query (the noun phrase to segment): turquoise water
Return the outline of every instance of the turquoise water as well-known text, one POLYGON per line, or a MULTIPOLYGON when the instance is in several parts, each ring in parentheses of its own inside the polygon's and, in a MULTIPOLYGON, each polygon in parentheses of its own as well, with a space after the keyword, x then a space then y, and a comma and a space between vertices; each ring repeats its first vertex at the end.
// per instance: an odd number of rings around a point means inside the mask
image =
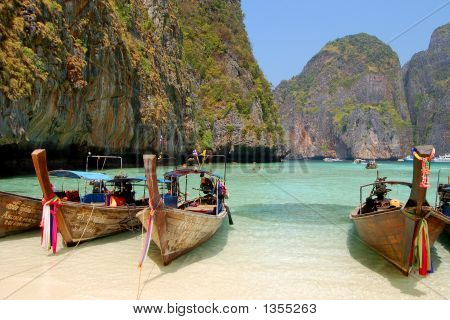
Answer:
MULTIPOLYGON (((414 274, 407 277, 361 242, 348 216, 350 212, 359 202, 359 186, 373 182, 377 172, 349 162, 327 163, 320 161, 300 161, 266 164, 232 164, 228 166, 227 184, 230 194, 229 203, 235 225, 225 224, 210 241, 176 260, 167 267, 162 266, 156 247, 152 245, 150 253, 140 277, 136 266, 141 246, 141 233, 130 232, 85 243, 75 248, 62 248, 57 256, 49 255, 39 247, 39 232, 35 231, 0 239, 0 298, 99 298, 134 299, 138 296, 147 299, 422 299, 439 299, 450 298, 450 236, 443 234, 432 250, 435 272, 424 279, 414 274)), ((0 190, 29 195, 40 196, 40 189, 34 176, 0 179, 0 190)), ((412 163, 379 162, 379 174, 393 180, 411 181, 412 163)), ((428 200, 434 204, 438 168, 450 167, 444 164, 433 164, 428 200)), ((409 187, 394 186, 390 196, 405 201, 409 194, 409 187)), ((126 169, 129 176, 143 174, 143 169, 126 169)), ((188 185, 188 193, 195 195, 194 185, 188 185)), ((64 180, 65 185, 72 183, 71 187, 77 188, 77 183, 64 180)), ((160 173, 172 168, 159 168, 160 173)), ((56 187, 62 182, 54 181, 56 187)))

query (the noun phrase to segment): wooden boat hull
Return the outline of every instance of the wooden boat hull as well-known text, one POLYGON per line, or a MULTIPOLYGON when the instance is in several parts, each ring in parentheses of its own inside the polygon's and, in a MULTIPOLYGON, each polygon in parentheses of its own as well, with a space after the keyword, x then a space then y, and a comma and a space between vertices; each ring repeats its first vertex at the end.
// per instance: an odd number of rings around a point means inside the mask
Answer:
POLYGON ((78 243, 114 234, 131 229, 138 226, 139 222, 136 217, 136 213, 145 207, 109 207, 102 205, 88 204, 84 204, 73 202, 62 202, 62 206, 58 208, 57 215, 58 229, 67 245, 72 246, 78 243))
POLYGON ((12 194, 4 192, 0 192, 0 237, 32 229, 39 228, 42 214, 42 207, 41 200, 34 198, 12 194))
MULTIPOLYGON (((358 234, 363 241, 381 255, 400 269, 404 274, 409 275, 411 268, 409 257, 412 249, 414 233, 416 227, 421 218, 417 217, 410 218, 399 209, 386 210, 385 212, 374 212, 366 214, 358 214, 360 207, 359 205, 350 215, 350 219, 354 221, 358 234)), ((430 207, 423 207, 424 212, 429 213, 427 219, 429 238, 431 247, 444 229, 449 220, 437 211, 430 207)))
MULTIPOLYGON (((164 206, 156 211, 154 219, 154 225, 152 235, 152 239, 160 249, 164 265, 166 265, 178 257, 200 245, 212 237, 222 224, 227 215, 226 209, 217 215, 212 215, 192 212, 188 211, 164 206)), ((147 225, 150 210, 147 208, 136 215, 144 227, 147 225)))

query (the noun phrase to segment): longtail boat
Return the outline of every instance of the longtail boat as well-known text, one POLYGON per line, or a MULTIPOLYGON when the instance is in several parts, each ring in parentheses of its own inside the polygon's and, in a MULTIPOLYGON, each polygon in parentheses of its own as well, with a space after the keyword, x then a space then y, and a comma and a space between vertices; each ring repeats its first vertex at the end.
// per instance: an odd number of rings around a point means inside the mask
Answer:
POLYGON ((365 168, 368 169, 376 169, 378 166, 375 160, 372 160, 368 162, 367 163, 365 168))
POLYGON ((202 170, 185 168, 166 173, 164 177, 169 183, 170 193, 160 195, 158 188, 158 182, 156 174, 156 155, 144 155, 144 162, 149 192, 149 199, 150 207, 138 213, 137 216, 147 231, 146 247, 143 251, 140 264, 142 264, 148 249, 150 237, 160 249, 163 262, 165 266, 178 257, 200 245, 214 235, 228 215, 230 224, 232 224, 229 208, 225 205, 224 200, 226 193, 224 185, 220 177, 212 173, 202 170), (187 201, 187 190, 184 194, 184 201, 179 201, 180 195, 179 178, 188 176, 190 174, 198 174, 213 181, 214 187, 209 189, 210 183, 205 183, 201 191, 206 194, 187 201), (152 221, 155 221, 152 229, 152 221))
POLYGON ((418 268, 419 274, 425 275, 432 270, 430 248, 448 223, 450 223, 450 219, 434 208, 430 206, 426 199, 426 191, 429 186, 428 180, 430 161, 434 153, 434 148, 430 146, 420 146, 412 149, 414 158, 412 183, 393 181, 388 181, 384 178, 379 178, 373 183, 360 187, 360 204, 350 214, 350 219, 354 221, 358 233, 363 241, 381 255, 400 269, 405 275, 409 274, 414 267, 418 268), (410 186, 411 190, 409 198, 403 206, 399 201, 386 198, 389 191, 388 185, 405 185, 410 186), (365 202, 362 202, 362 188, 372 185, 372 192, 365 202))
MULTIPOLYGON (((107 194, 97 193, 87 194, 81 199, 72 192, 66 197, 53 191, 53 187, 50 181, 46 160, 46 153, 44 149, 37 149, 32 154, 33 162, 37 177, 44 196, 44 199, 54 205, 54 214, 56 217, 57 228, 67 246, 73 246, 81 242, 118 233, 129 229, 138 226, 139 223, 135 216, 137 212, 145 208, 148 202, 143 200, 132 203, 124 202, 113 206, 106 201, 107 194), (80 201, 84 198, 84 202, 80 201)), ((82 172, 59 170, 55 171, 55 176, 74 175, 81 176, 82 172)), ((94 189, 103 185, 103 181, 96 179, 93 175, 94 182, 100 182, 98 186, 94 183, 94 189)), ((125 185, 129 184, 125 177, 125 185)))
POLYGON ((41 200, 39 199, 14 194, 5 192, 0 192, 0 237, 2 237, 20 232, 39 228, 41 219, 42 207, 41 200))

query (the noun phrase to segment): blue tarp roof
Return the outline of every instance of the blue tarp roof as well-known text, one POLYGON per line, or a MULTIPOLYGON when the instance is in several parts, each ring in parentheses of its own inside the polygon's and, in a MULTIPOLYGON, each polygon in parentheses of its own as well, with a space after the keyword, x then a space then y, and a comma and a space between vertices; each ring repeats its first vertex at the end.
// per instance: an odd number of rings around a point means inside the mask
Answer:
POLYGON ((90 180, 110 180, 113 179, 109 176, 102 173, 94 172, 77 171, 67 170, 54 170, 49 172, 49 176, 61 177, 90 180))

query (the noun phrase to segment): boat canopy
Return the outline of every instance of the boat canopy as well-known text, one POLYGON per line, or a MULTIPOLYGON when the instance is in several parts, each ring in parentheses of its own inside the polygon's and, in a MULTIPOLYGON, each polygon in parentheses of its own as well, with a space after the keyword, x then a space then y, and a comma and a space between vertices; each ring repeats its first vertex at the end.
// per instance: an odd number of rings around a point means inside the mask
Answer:
POLYGON ((166 178, 176 178, 190 174, 206 174, 213 177, 217 178, 222 179, 222 177, 216 173, 212 173, 208 171, 204 170, 195 169, 187 168, 181 168, 183 169, 179 169, 165 173, 164 176, 166 178))
POLYGON ((75 171, 69 170, 54 170, 49 172, 50 177, 51 176, 58 177, 62 177, 78 179, 93 180, 103 180, 108 181, 113 179, 109 176, 105 174, 96 172, 75 171))

